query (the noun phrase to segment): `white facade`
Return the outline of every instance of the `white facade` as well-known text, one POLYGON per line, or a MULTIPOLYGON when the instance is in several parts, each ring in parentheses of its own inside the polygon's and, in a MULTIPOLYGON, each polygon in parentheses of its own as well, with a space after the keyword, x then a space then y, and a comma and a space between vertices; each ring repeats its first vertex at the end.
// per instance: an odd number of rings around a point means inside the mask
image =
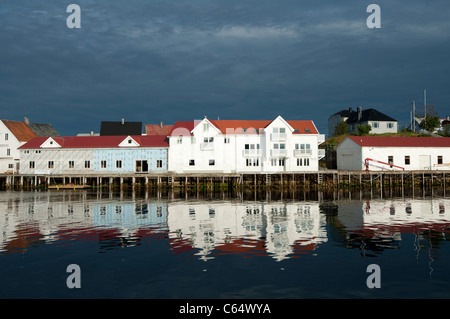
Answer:
MULTIPOLYGON (((346 138, 337 148, 337 169, 342 170, 366 170, 365 164, 367 160, 369 170, 374 171, 390 171, 394 170, 401 171, 403 167, 405 171, 416 170, 450 170, 450 147, 431 147, 426 145, 426 140, 423 140, 423 146, 362 146, 350 138, 346 138)), ((426 139, 421 136, 416 139, 426 139)))
POLYGON ((169 138, 169 160, 168 170, 177 173, 201 172, 242 173, 312 172, 318 171, 318 161, 325 155, 317 148, 324 140, 324 134, 300 134, 280 116, 264 127, 247 127, 243 130, 235 127, 228 127, 225 132, 217 127, 215 123, 206 119, 196 122, 193 129, 189 131, 182 132, 180 128, 174 130, 169 138))
POLYGON ((20 171, 21 174, 35 174, 39 175, 62 174, 79 174, 94 173, 94 149, 54 149, 31 149, 21 150, 20 171))
POLYGON ((25 143, 18 140, 17 138, 3 122, 4 121, 0 120, 0 173, 11 173, 19 171, 19 164, 20 154, 17 148, 25 143))
POLYGON ((396 121, 366 121, 364 122, 352 124, 349 125, 349 131, 353 133, 355 133, 356 132, 359 125, 370 125, 371 129, 370 134, 396 133, 398 132, 398 122, 396 121))

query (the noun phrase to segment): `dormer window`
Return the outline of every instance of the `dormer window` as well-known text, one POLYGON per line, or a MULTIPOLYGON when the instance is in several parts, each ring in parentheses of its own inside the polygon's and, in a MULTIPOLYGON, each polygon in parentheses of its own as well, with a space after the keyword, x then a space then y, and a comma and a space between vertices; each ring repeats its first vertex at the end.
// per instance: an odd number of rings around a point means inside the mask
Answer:
POLYGON ((310 133, 311 132, 310 129, 306 128, 308 129, 305 129, 306 134, 307 133, 310 133))

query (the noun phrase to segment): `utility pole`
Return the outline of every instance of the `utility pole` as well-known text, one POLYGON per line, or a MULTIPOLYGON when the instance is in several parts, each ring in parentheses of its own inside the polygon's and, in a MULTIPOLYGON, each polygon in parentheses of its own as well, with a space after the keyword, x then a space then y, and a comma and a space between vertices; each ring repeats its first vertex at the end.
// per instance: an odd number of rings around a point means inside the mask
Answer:
POLYGON ((424 118, 426 118, 426 108, 427 104, 426 99, 426 89, 424 89, 424 118))
POLYGON ((413 115, 412 113, 413 120, 411 128, 413 129, 413 132, 415 132, 415 101, 413 101, 413 115))

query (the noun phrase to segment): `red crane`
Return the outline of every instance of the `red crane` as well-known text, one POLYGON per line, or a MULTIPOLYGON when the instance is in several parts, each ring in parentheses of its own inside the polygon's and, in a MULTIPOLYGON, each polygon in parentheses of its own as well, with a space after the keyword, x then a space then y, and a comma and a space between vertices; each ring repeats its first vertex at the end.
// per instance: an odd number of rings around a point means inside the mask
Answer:
POLYGON ((371 161, 382 164, 387 165, 389 165, 391 168, 394 167, 404 170, 405 170, 404 168, 393 164, 380 161, 369 158, 366 158, 365 161, 366 171, 370 170, 369 169, 369 163, 367 162, 371 161))

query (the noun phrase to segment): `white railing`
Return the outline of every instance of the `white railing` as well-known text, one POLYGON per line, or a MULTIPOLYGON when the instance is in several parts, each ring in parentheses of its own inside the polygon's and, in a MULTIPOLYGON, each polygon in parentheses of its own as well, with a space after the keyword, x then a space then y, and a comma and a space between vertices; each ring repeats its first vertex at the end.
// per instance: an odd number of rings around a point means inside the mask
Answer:
POLYGON ((287 134, 285 133, 272 133, 271 136, 271 141, 275 142, 280 141, 286 141, 287 137, 287 134))
POLYGON ((283 157, 287 156, 287 152, 286 149, 272 149, 271 152, 271 156, 274 157, 283 157))
POLYGON ((201 143, 201 150, 214 150, 214 144, 212 143, 201 143))
POLYGON ((259 156, 261 155, 261 151, 258 149, 244 149, 244 156, 259 156))
POLYGON ((318 149, 318 158, 319 160, 325 157, 325 151, 327 150, 323 149, 318 149))
POLYGON ((297 157, 306 155, 310 155, 312 154, 312 150, 310 149, 295 149, 294 152, 294 157, 297 157))

